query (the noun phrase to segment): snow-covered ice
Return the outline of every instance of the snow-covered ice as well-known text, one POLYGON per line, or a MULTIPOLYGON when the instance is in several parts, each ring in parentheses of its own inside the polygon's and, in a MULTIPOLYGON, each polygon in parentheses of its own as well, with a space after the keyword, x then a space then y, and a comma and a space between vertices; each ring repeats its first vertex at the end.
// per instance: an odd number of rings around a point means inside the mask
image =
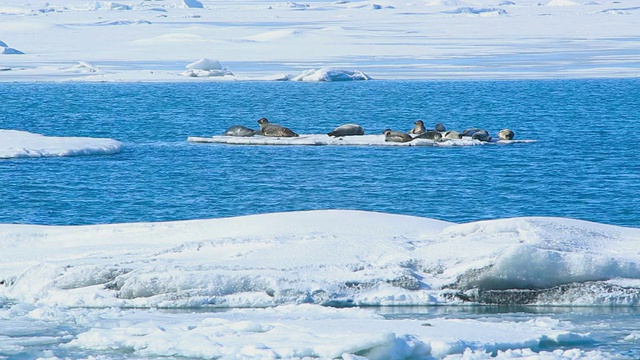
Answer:
POLYGON ((448 139, 441 141, 436 141, 425 139, 415 139, 409 142, 400 143, 394 142, 386 142, 383 135, 371 135, 351 136, 333 137, 321 134, 302 134, 298 137, 273 137, 257 136, 249 137, 219 136, 205 137, 191 136, 187 138, 187 141, 195 143, 215 143, 239 145, 333 145, 337 146, 341 145, 352 146, 437 146, 441 147, 456 146, 470 146, 494 144, 504 145, 518 143, 530 143, 536 141, 527 139, 515 140, 502 140, 494 139, 488 142, 482 141, 469 137, 465 137, 461 139, 448 139))
POLYGON ((0 226, 0 246, 3 250, 3 261, 0 265, 1 296, 27 303, 70 306, 125 307, 269 307, 279 305, 309 303, 327 305, 428 305, 470 302, 514 301, 518 294, 499 292, 507 290, 524 290, 521 302, 558 305, 637 305, 639 300, 640 256, 635 250, 640 230, 559 218, 520 218, 457 224, 416 217, 356 211, 328 210, 257 215, 231 218, 177 222, 56 227, 52 226, 4 225, 0 226))
POLYGON ((6 130, 0 129, 0 159, 27 157, 42 157, 65 156, 111 154, 120 152, 122 148, 122 144, 116 140, 110 139, 82 137, 62 137, 46 136, 23 131, 13 130, 6 130))
POLYGON ((158 81, 275 80, 301 79, 309 81, 327 80, 327 74, 339 74, 338 79, 427 79, 637 77, 640 64, 640 41, 636 29, 640 19, 640 8, 634 0, 606 1, 556 0, 546 1, 530 0, 508 1, 481 0, 411 1, 321 1, 288 2, 191 0, 123 1, 87 1, 53 0, 44 3, 6 0, 0 6, 0 81, 158 81), (221 76, 217 71, 184 68, 199 59, 211 59, 222 63, 226 72, 221 76), (88 62, 103 71, 94 73, 69 71, 80 62, 88 62), (334 69, 327 73, 317 69, 334 69))
POLYGON ((0 309, 0 318, 11 316, 10 327, 0 330, 0 344, 5 354, 18 353, 26 346, 40 343, 45 346, 57 342, 68 351, 99 353, 107 351, 118 354, 134 354, 141 358, 172 357, 242 359, 300 359, 305 358, 358 360, 369 359, 486 359, 496 355, 498 359, 517 358, 540 359, 606 359, 606 355, 596 351, 583 351, 569 347, 594 343, 590 334, 573 331, 571 325, 542 316, 525 322, 505 321, 447 319, 413 320, 388 320, 370 310, 362 309, 336 309, 307 304, 295 306, 291 305, 261 309, 237 309, 221 312, 170 312, 155 310, 105 308, 95 310, 72 308, 14 306, 7 310, 0 309), (63 324, 67 328, 81 328, 77 335, 63 334, 30 339, 30 343, 20 342, 20 337, 32 331, 50 331, 63 324), (566 350, 544 351, 549 345, 566 346, 566 350))
MULTIPOLYGON (((426 321, 387 319, 366 308, 350 307, 356 305, 439 305, 516 298, 513 292, 522 291, 531 303, 561 305, 638 305, 640 285, 639 229, 560 218, 529 217, 457 224, 425 218, 361 211, 327 210, 266 214, 228 218, 172 222, 71 226, 0 225, 0 246, 3 250, 0 272, 0 318, 8 327, 0 331, 0 343, 7 349, 21 349, 17 334, 35 327, 71 326, 79 329, 76 335, 57 338, 46 337, 31 340, 64 343, 63 347, 72 350, 133 352, 140 356, 226 357, 236 359, 292 358, 393 359, 421 358, 451 359, 515 358, 556 359, 606 359, 603 353, 570 348, 595 341, 588 333, 573 331, 571 324, 541 316, 526 322, 437 318, 426 321), (552 343, 565 350, 544 351, 552 343), (223 310, 192 312, 195 308, 223 310), (526 289, 538 289, 536 298, 526 289), (166 312, 157 308, 185 309, 166 312)), ((635 341, 633 333, 625 341, 635 341)))

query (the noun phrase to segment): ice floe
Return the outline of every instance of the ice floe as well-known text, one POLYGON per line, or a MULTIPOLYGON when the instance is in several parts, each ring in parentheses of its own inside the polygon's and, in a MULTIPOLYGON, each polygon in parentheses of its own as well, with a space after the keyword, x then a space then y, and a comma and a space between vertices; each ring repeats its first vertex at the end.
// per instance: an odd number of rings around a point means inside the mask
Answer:
POLYGON ((241 145, 333 145, 337 146, 341 145, 354 146, 437 146, 441 147, 456 146, 469 146, 493 144, 501 144, 530 143, 536 141, 523 139, 519 140, 499 140, 495 139, 489 142, 477 140, 470 137, 465 137, 461 139, 445 139, 442 141, 436 141, 425 139, 414 139, 413 141, 401 143, 393 142, 386 142, 384 135, 367 135, 353 136, 333 137, 323 134, 300 134, 300 136, 291 138, 258 136, 248 137, 224 136, 201 137, 193 136, 188 137, 187 141, 195 143, 215 143, 241 145))
POLYGON ((120 152, 122 148, 122 144, 116 140, 84 137, 60 137, 46 136, 23 131, 11 130, 0 130, 0 159, 14 158, 35 157, 71 156, 86 155, 111 154, 120 152))
POLYGON ((464 303, 635 306, 640 305, 640 257, 635 250, 640 230, 560 218, 516 218, 458 224, 424 218, 358 211, 325 210, 257 215, 232 218, 176 222, 79 226, 0 225, 0 246, 3 250, 3 261, 0 265, 0 299, 53 306, 130 307, 267 307, 290 304, 311 304, 345 306, 398 306, 460 304, 464 303))

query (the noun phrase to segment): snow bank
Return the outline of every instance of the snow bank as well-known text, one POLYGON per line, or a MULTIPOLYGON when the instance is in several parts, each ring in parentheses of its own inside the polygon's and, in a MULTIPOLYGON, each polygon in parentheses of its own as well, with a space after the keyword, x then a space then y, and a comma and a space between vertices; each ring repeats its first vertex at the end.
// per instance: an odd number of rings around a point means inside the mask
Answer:
MULTIPOLYGON (((79 137, 50 137, 22 131, 10 130, 0 130, 0 159, 24 157, 40 157, 112 154, 120 152, 122 147, 121 143, 115 140, 107 139, 79 137)), ((92 66, 86 63, 81 66, 92 66)))
MULTIPOLYGON (((351 305, 408 305, 457 304, 482 298, 482 291, 539 291, 540 298, 554 305, 639 305, 640 259, 637 250, 640 230, 561 218, 518 218, 457 224, 425 218, 359 211, 323 210, 176 222, 73 226, 0 225, 0 322, 0 345, 4 356, 18 355, 33 347, 50 348, 52 343, 70 354, 98 353, 109 358, 124 355, 147 358, 170 357, 252 359, 279 358, 309 358, 365 360, 429 358, 436 359, 610 359, 612 354, 582 350, 598 340, 588 333, 576 332, 572 323, 537 315, 526 321, 513 321, 490 316, 476 319, 432 318, 425 320, 388 319, 369 309, 351 305)), ((636 342, 638 332, 627 332, 623 341, 636 342)), ((492 295, 508 304, 517 295, 492 295)))
POLYGON ((355 211, 309 211, 183 222, 61 227, 6 225, 0 226, 0 246, 3 250, 3 262, 0 266, 0 296, 23 302, 66 306, 189 307, 267 307, 277 305, 311 303, 326 305, 426 305, 471 302, 496 303, 537 303, 571 305, 639 305, 639 288, 608 283, 608 279, 640 280, 640 257, 635 250, 640 230, 558 218, 523 218, 456 224, 416 217, 355 211))
POLYGON ((233 73, 222 67, 219 61, 206 58, 201 59, 185 66, 189 70, 181 74, 184 76, 193 77, 216 77, 233 76, 233 73))

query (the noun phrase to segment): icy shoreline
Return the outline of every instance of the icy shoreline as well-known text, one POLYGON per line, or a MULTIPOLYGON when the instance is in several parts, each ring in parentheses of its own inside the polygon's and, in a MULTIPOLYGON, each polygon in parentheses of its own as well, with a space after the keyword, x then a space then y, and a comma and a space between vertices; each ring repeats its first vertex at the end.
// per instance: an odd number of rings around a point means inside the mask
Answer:
MULTIPOLYGON (((355 360, 400 359, 609 359, 613 355, 589 347, 598 340, 589 333, 575 330, 573 323, 535 315, 524 322, 489 316, 477 319, 439 317, 426 320, 385 318, 366 306, 509 304, 592 306, 638 306, 640 302, 640 257, 636 252, 640 229, 561 218, 529 217, 457 224, 425 218, 361 211, 321 210, 173 222, 72 226, 0 225, 0 247, 4 250, 0 267, 0 337, 0 356, 37 353, 48 358, 75 358, 87 352, 109 358, 126 354, 132 358, 167 356, 240 359, 307 358, 355 360)), ((634 334, 624 333, 625 341, 635 341, 634 334)))
POLYGON ((341 306, 394 306, 483 303, 596 306, 637 306, 640 302, 640 258, 634 251, 640 230, 560 218, 520 218, 457 224, 417 217, 357 211, 328 210, 268 214, 219 219, 174 222, 80 226, 0 225, 0 246, 5 249, 0 270, 0 296, 22 302, 77 307, 263 307, 306 303, 341 306))

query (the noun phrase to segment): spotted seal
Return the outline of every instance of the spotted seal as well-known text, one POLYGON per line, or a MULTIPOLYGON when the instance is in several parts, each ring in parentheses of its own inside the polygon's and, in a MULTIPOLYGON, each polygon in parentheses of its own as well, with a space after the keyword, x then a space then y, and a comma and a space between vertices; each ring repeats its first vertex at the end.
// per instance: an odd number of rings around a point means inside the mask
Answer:
POLYGON ((427 131, 422 120, 416 120, 414 123, 414 128, 409 131, 409 134, 419 134, 423 133, 427 131))
POLYGON ((247 127, 239 125, 235 125, 230 127, 221 134, 224 136, 249 137, 253 136, 259 132, 256 130, 251 129, 247 127))
POLYGON ((408 142, 413 140, 412 136, 406 133, 398 131, 393 131, 390 129, 386 129, 382 132, 385 136, 385 142, 408 142))
POLYGON ((470 137, 477 140, 484 141, 490 141, 492 138, 488 132, 488 131, 483 129, 477 128, 470 128, 462 131, 461 136, 464 137, 470 137))
POLYGON ((462 137, 469 136, 469 137, 474 135, 473 134, 481 130, 482 129, 476 128, 467 128, 469 129, 464 129, 460 134, 462 137))
POLYGON ((471 135, 472 139, 474 139, 487 142, 491 140, 492 138, 487 130, 480 130, 476 132, 475 132, 471 135))
POLYGON ((461 139, 461 137, 460 133, 454 130, 450 130, 452 131, 447 131, 443 134, 443 138, 448 139, 461 139))
POLYGON ((446 127, 441 123, 440 122, 436 123, 434 129, 426 129, 422 120, 418 120, 414 122, 414 128, 409 131, 409 134, 413 134, 416 135, 421 134, 428 131, 446 132, 446 127))
POLYGON ((262 118, 257 121, 260 125, 261 128, 260 133, 261 135, 269 137, 298 137, 299 135, 291 130, 285 127, 275 124, 270 124, 267 118, 262 118))
POLYGON ((432 130, 424 132, 423 133, 418 135, 413 139, 426 139, 436 141, 440 141, 443 137, 441 133, 437 131, 430 131, 432 130))
POLYGON ((503 129, 499 132, 498 136, 500 140, 513 140, 514 136, 514 132, 512 130, 508 129, 503 129))
POLYGON ((364 129, 360 125, 354 124, 347 124, 339 126, 332 131, 326 134, 333 137, 348 136, 364 135, 364 129))

